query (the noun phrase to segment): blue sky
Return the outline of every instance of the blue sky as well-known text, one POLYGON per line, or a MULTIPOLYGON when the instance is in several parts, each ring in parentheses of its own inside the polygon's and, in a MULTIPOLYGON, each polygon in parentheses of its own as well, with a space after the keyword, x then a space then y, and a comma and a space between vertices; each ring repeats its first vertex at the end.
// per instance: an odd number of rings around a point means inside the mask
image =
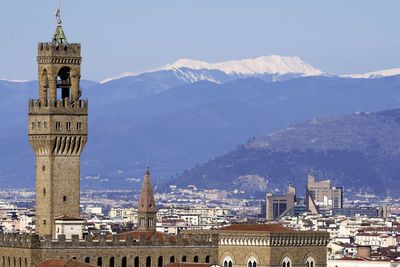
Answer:
MULTIPOLYGON (((361 73, 383 69, 400 67, 400 26, 399 19, 400 1, 337 0, 333 1, 313 1, 221 0, 166 0, 154 1, 114 0, 63 0, 62 8, 63 27, 69 42, 81 42, 83 49, 83 78, 99 81, 126 72, 141 72, 163 66, 180 58, 190 58, 212 62, 253 57, 274 54, 285 56, 298 56, 315 67, 327 72, 338 74, 361 73)), ((15 79, 35 79, 37 74, 36 57, 37 42, 50 41, 56 27, 54 12, 58 0, 2 0, 0 4, 0 78, 15 79)))

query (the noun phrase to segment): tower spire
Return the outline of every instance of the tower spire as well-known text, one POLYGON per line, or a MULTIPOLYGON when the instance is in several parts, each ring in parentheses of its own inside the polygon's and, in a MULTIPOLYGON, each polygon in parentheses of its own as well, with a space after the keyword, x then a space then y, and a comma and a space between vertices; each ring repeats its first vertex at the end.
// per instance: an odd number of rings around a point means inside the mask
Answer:
POLYGON ((155 220, 156 222, 156 209, 153 190, 151 180, 149 169, 149 165, 146 165, 146 170, 142 187, 141 192, 138 209, 138 230, 153 231, 156 229, 155 220))

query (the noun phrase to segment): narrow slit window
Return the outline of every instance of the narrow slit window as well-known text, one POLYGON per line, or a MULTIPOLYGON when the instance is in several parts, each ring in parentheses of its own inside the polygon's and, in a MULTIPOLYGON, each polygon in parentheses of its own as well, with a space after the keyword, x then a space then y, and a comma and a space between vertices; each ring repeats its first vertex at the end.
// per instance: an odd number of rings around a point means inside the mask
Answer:
POLYGON ((67 196, 63 196, 63 201, 66 202, 67 198, 67 196))
POLYGON ((66 129, 69 130, 71 129, 71 122, 67 122, 66 125, 66 129))
POLYGON ((58 121, 56 123, 56 128, 57 130, 61 129, 61 123, 62 122, 58 121))
POLYGON ((47 121, 44 121, 43 124, 43 128, 46 129, 48 128, 47 121))
POLYGON ((42 127, 42 126, 41 122, 38 122, 38 129, 41 129, 42 127))
POLYGON ((81 130, 82 128, 82 123, 81 122, 77 122, 77 130, 81 130))
POLYGON ((34 129, 35 129, 35 122, 31 122, 31 128, 34 129))

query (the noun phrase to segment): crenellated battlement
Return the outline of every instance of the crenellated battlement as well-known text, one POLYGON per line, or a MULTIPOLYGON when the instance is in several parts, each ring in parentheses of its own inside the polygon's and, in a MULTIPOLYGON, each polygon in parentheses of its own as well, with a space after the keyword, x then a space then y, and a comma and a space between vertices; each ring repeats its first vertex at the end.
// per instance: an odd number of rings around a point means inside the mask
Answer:
POLYGON ((47 56, 68 55, 74 55, 80 57, 81 53, 81 44, 79 43, 71 43, 59 45, 51 43, 38 43, 38 55, 41 56, 47 56))
POLYGON ((31 235, 27 234, 4 234, 0 236, 0 247, 26 248, 37 249, 60 248, 75 248, 79 247, 84 248, 115 247, 126 247, 171 246, 182 246, 186 247, 190 246, 203 247, 216 247, 218 244, 218 234, 201 235, 204 237, 192 236, 188 239, 184 238, 180 235, 176 236, 169 235, 165 235, 161 241, 157 235, 153 235, 150 239, 143 234, 139 235, 139 239, 135 239, 130 235, 126 235, 124 239, 120 239, 120 235, 114 235, 111 237, 102 235, 94 237, 86 236, 85 239, 79 239, 79 235, 73 235, 71 239, 66 239, 64 235, 59 235, 57 239, 53 239, 51 235, 45 235, 43 238, 35 234, 31 235))
POLYGON ((57 100, 47 99, 29 99, 29 115, 39 114, 56 114, 58 113, 75 115, 76 114, 87 115, 88 111, 88 99, 72 101, 68 99, 57 100))

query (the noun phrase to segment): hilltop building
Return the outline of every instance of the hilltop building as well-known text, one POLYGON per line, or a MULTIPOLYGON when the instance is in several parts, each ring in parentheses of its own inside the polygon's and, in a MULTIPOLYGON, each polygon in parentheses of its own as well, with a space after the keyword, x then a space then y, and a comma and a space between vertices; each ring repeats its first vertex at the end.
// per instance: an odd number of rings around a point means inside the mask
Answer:
POLYGON ((335 209, 339 209, 343 208, 343 187, 332 187, 331 189, 331 184, 330 180, 326 180, 318 182, 315 181, 315 177, 310 173, 308 173, 308 183, 306 187, 306 197, 305 201, 307 210, 313 213, 323 213, 330 210, 335 209))
POLYGON ((149 169, 146 169, 138 210, 138 230, 116 235, 81 236, 81 220, 79 211, 80 193, 80 155, 87 140, 87 100, 80 100, 81 92, 79 87, 81 56, 81 45, 68 43, 62 28, 59 24, 51 43, 38 43, 39 99, 29 101, 29 139, 36 156, 36 234, 12 234, 0 235, 0 260, 3 267, 32 267, 51 259, 64 259, 75 260, 97 266, 122 267, 130 266, 139 267, 161 267, 167 264, 176 262, 211 263, 226 267, 309 266, 321 267, 326 266, 327 244, 329 240, 329 234, 325 232, 307 231, 296 231, 277 225, 233 225, 215 230, 184 231, 176 236, 155 231, 156 219, 156 208, 149 169), (59 88, 61 99, 57 98, 59 88))

